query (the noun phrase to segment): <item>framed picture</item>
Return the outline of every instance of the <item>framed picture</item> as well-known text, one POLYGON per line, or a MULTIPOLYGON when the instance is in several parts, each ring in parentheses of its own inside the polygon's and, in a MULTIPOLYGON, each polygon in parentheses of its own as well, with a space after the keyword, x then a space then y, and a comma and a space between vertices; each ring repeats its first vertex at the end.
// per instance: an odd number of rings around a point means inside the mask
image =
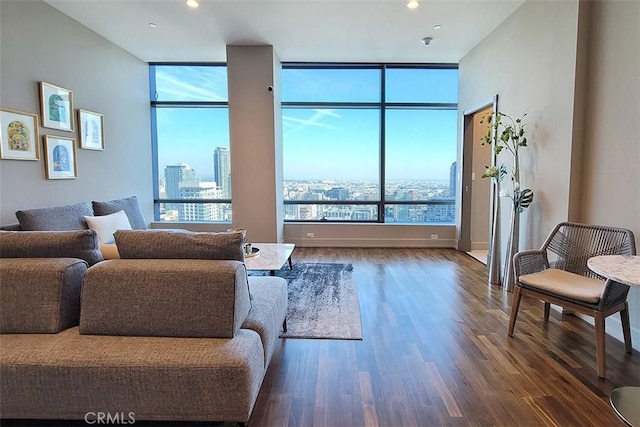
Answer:
POLYGON ((94 150, 104 150, 104 134, 103 130, 104 126, 103 118, 102 114, 82 109, 78 109, 78 117, 79 143, 80 148, 94 150))
POLYGON ((42 126, 48 128, 66 131, 73 131, 73 106, 72 93, 70 90, 45 82, 40 82, 40 109, 42 122, 42 126))
POLYGON ((72 138, 61 137, 52 135, 44 135, 45 166, 46 179, 72 179, 77 178, 77 166, 75 140, 72 138))
POLYGON ((38 139, 38 116, 34 114, 6 109, 0 108, 0 125, 1 129, 0 138, 0 159, 23 160, 39 160, 40 154, 38 139))

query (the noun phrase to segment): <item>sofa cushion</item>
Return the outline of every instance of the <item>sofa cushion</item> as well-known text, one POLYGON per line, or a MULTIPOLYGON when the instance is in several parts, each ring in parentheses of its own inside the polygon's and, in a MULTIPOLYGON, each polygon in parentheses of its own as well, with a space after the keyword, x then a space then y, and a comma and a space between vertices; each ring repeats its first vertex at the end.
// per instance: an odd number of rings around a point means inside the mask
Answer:
POLYGON ((527 287, 533 288, 545 291, 571 299, 593 304, 598 304, 605 288, 605 281, 587 277, 559 269, 550 268, 543 271, 519 276, 519 281, 527 287))
POLYGON ((79 258, 91 265, 104 260, 99 248, 98 236, 95 230, 79 230, 75 231, 0 231, 0 258, 79 258))
MULTIPOLYGON (((3 336, 0 351, 2 419, 85 419, 88 411, 123 411, 124 424, 128 422, 127 413, 134 412, 135 420, 131 427, 137 426, 139 420, 160 420, 165 422, 139 424, 148 426, 157 425, 169 427, 184 424, 176 420, 205 421, 194 425, 218 425, 210 420, 248 421, 266 370, 262 355, 262 346, 258 334, 253 331, 241 329, 233 339, 89 336, 79 334, 75 326, 56 335, 31 335, 23 334, 3 336)), ((31 425, 54 425, 54 422, 40 421, 31 425)), ((72 422, 56 421, 55 425, 70 425, 72 422)), ((95 426, 113 423, 97 422, 95 426)), ((95 422, 95 413, 88 418, 95 422)))
POLYGON ((244 261, 243 238, 241 233, 229 232, 218 233, 208 232, 191 232, 184 230, 134 230, 130 231, 120 230, 114 234, 119 254, 122 259, 199 259, 244 261))
POLYGON ((19 223, 13 223, 15 224, 10 224, 2 226, 0 226, 0 230, 9 231, 22 231, 22 229, 19 223))
POLYGON ((100 216, 85 216, 85 219, 89 228, 96 230, 101 244, 110 244, 115 243, 115 239, 113 235, 117 230, 132 230, 131 226, 127 216, 123 209, 112 214, 100 216))
POLYGON ((136 196, 130 196, 132 197, 118 199, 107 201, 92 201, 93 214, 97 216, 109 215, 124 209, 132 229, 137 229, 142 230, 147 229, 147 224, 136 196))
POLYGON ((85 274, 82 292, 82 308, 80 322, 80 334, 109 335, 191 337, 229 338, 234 336, 249 312, 250 304, 246 271, 243 263, 235 261, 152 259, 141 260, 122 259, 105 261, 89 268, 85 274))
POLYGON ((15 214, 23 231, 63 231, 88 229, 84 216, 94 214, 91 206, 88 202, 78 203, 78 204, 63 206, 24 210, 19 210, 15 214))
POLYGON ((8 258, 0 259, 0 322, 0 333, 6 334, 43 333, 57 333, 72 326, 78 325, 80 308, 80 291, 84 274, 87 269, 87 262, 74 258, 8 258))
POLYGON ((105 260, 112 259, 120 259, 119 253, 117 247, 114 242, 111 244, 100 244, 100 250, 105 260))

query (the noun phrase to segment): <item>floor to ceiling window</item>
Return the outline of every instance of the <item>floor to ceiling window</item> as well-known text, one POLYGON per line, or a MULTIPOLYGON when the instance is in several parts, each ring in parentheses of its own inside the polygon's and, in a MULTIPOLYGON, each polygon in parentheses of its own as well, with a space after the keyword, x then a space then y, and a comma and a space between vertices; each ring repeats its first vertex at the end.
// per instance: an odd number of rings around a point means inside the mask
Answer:
POLYGON ((326 221, 408 223, 453 223, 455 219, 458 71, 456 66, 393 65, 379 64, 355 65, 327 64, 282 64, 282 96, 285 221, 326 221))
POLYGON ((154 195, 155 221, 204 221, 231 222, 231 182, 228 109, 227 70, 225 65, 215 64, 151 64, 150 69, 150 85, 154 172, 154 195))

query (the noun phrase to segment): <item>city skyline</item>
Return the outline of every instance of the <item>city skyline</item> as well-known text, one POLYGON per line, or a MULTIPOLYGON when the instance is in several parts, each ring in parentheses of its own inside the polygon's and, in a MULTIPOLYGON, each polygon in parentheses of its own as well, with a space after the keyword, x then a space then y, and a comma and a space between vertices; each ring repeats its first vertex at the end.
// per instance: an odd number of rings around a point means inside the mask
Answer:
MULTIPOLYGON (((284 199, 293 203, 284 205, 285 220, 362 221, 378 221, 378 208, 381 198, 376 184, 368 181, 291 180, 283 182, 284 199), (333 201, 353 201, 370 203, 354 205, 345 204, 335 205, 327 202, 333 201)), ((452 223, 455 218, 455 196, 451 196, 453 180, 439 180, 423 181, 409 180, 395 182, 387 186, 385 194, 384 216, 385 222, 406 223, 426 222, 437 223, 452 223), (415 201, 416 204, 407 205, 395 202, 415 201)), ((230 203, 161 203, 161 219, 167 221, 231 221, 232 208, 230 203)), ((177 184, 180 198, 187 200, 194 199, 213 199, 222 197, 222 189, 213 182, 199 181, 176 182, 165 178, 165 182, 177 184)), ((188 165, 182 164, 166 168, 167 175, 176 175, 176 170, 183 169, 182 177, 192 178, 191 169, 188 165)), ((167 190, 166 184, 161 186, 161 199, 167 190)), ((455 163, 451 165, 452 176, 456 168, 455 163)))

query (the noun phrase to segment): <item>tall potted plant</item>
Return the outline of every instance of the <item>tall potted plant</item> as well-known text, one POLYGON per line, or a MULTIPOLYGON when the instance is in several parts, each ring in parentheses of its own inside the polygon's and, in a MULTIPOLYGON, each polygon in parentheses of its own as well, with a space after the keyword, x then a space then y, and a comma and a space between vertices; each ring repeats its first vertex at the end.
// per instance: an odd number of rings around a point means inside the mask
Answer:
MULTIPOLYGON (((513 291, 515 279, 514 275, 512 257, 519 249, 519 215, 533 202, 533 190, 526 188, 521 188, 520 179, 519 150, 523 147, 527 147, 528 140, 525 134, 525 125, 522 120, 526 116, 526 112, 520 117, 515 119, 508 115, 498 111, 494 116, 488 116, 487 120, 490 125, 486 134, 482 140, 482 145, 488 144, 493 145, 496 158, 502 152, 510 153, 513 157, 513 165, 510 175, 512 185, 510 189, 500 189, 500 197, 510 198, 512 202, 511 221, 505 258, 505 266, 503 278, 503 286, 509 292, 513 291), (492 137, 495 131, 495 138, 492 137)), ((508 172, 505 164, 501 163, 494 166, 487 166, 482 177, 494 179, 496 183, 500 183, 508 172)))

